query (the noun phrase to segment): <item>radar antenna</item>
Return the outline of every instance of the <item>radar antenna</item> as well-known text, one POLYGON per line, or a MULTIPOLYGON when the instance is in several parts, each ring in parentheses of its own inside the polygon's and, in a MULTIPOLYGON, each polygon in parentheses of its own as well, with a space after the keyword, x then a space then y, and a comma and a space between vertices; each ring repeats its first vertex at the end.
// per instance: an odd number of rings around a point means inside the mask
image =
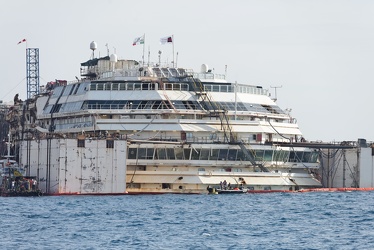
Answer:
POLYGON ((282 84, 281 86, 270 86, 270 87, 275 89, 275 97, 271 99, 275 102, 277 101, 277 88, 282 88, 282 84))

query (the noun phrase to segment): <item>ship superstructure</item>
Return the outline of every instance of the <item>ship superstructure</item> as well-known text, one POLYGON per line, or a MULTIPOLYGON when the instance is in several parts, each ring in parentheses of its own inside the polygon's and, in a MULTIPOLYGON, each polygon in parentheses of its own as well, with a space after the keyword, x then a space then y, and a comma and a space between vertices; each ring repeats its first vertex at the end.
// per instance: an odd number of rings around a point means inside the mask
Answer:
POLYGON ((268 91, 259 86, 228 82, 225 75, 215 73, 204 64, 199 72, 184 68, 145 64, 134 60, 118 60, 116 55, 93 58, 81 64, 81 78, 73 82, 58 80, 48 83, 39 95, 15 106, 8 118, 13 124, 12 130, 20 143, 20 163, 29 166, 28 170, 45 182, 46 192, 55 193, 122 193, 197 193, 206 192, 208 186, 219 186, 224 180, 234 186, 244 186, 250 190, 296 190, 302 188, 319 187, 320 183, 312 173, 318 168, 318 152, 304 147, 293 147, 293 142, 304 140, 296 121, 270 98, 268 91), (124 182, 119 188, 107 187, 113 182, 124 182), (83 179, 82 173, 87 169, 91 169, 83 179), (40 154, 36 149, 42 149, 47 155, 40 154), (74 185, 69 186, 69 177, 74 185))

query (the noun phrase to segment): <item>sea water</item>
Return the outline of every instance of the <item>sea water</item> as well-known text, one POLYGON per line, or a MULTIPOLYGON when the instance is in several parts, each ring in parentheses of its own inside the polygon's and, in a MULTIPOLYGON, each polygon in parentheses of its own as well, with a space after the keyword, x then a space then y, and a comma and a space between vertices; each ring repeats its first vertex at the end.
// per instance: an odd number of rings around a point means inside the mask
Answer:
POLYGON ((32 197, 0 197, 0 212, 1 226, 0 249, 374 249, 374 192, 328 192, 324 193, 278 193, 256 194, 200 195, 135 195, 113 196, 66 196, 32 197))

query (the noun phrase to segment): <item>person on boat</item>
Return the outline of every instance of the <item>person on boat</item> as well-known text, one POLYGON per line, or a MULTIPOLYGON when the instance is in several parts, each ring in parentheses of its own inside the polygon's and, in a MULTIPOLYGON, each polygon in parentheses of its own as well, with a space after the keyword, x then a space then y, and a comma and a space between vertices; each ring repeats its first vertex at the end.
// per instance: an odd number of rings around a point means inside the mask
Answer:
POLYGON ((226 189, 227 189, 227 183, 225 179, 223 182, 223 188, 226 189))
POLYGON ((228 189, 231 190, 231 183, 228 183, 228 189))
POLYGON ((220 181, 220 189, 223 190, 223 183, 224 182, 220 181))

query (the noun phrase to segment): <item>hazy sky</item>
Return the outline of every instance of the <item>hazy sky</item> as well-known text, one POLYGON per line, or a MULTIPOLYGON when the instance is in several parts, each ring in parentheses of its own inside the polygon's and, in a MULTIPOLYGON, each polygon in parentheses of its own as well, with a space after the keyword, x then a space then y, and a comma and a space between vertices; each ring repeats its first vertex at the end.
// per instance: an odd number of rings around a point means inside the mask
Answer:
POLYGON ((150 47, 151 61, 157 61, 157 51, 162 50, 163 60, 172 60, 171 45, 160 45, 159 38, 174 34, 175 42, 175 52, 179 53, 178 66, 200 70, 201 64, 206 63, 218 73, 223 73, 227 64, 228 80, 255 85, 261 85, 274 95, 274 87, 283 86, 277 89, 278 104, 282 108, 292 108, 291 114, 296 118, 306 140, 339 141, 354 141, 361 137, 374 142, 374 108, 372 104, 374 74, 374 0, 245 0, 241 1, 201 0, 180 1, 176 0, 127 1, 123 0, 66 0, 62 1, 44 0, 0 0, 0 44, 2 49, 0 65, 0 100, 9 101, 19 92, 21 99, 26 99, 26 43, 16 44, 25 37, 28 48, 40 48, 40 86, 55 79, 74 80, 79 74, 80 63, 90 59, 91 53, 89 47, 91 40, 98 43, 97 55, 106 56, 107 44, 111 55, 115 51, 120 59, 130 59, 141 60, 143 46, 132 46, 133 39, 146 33, 146 48, 150 47))

